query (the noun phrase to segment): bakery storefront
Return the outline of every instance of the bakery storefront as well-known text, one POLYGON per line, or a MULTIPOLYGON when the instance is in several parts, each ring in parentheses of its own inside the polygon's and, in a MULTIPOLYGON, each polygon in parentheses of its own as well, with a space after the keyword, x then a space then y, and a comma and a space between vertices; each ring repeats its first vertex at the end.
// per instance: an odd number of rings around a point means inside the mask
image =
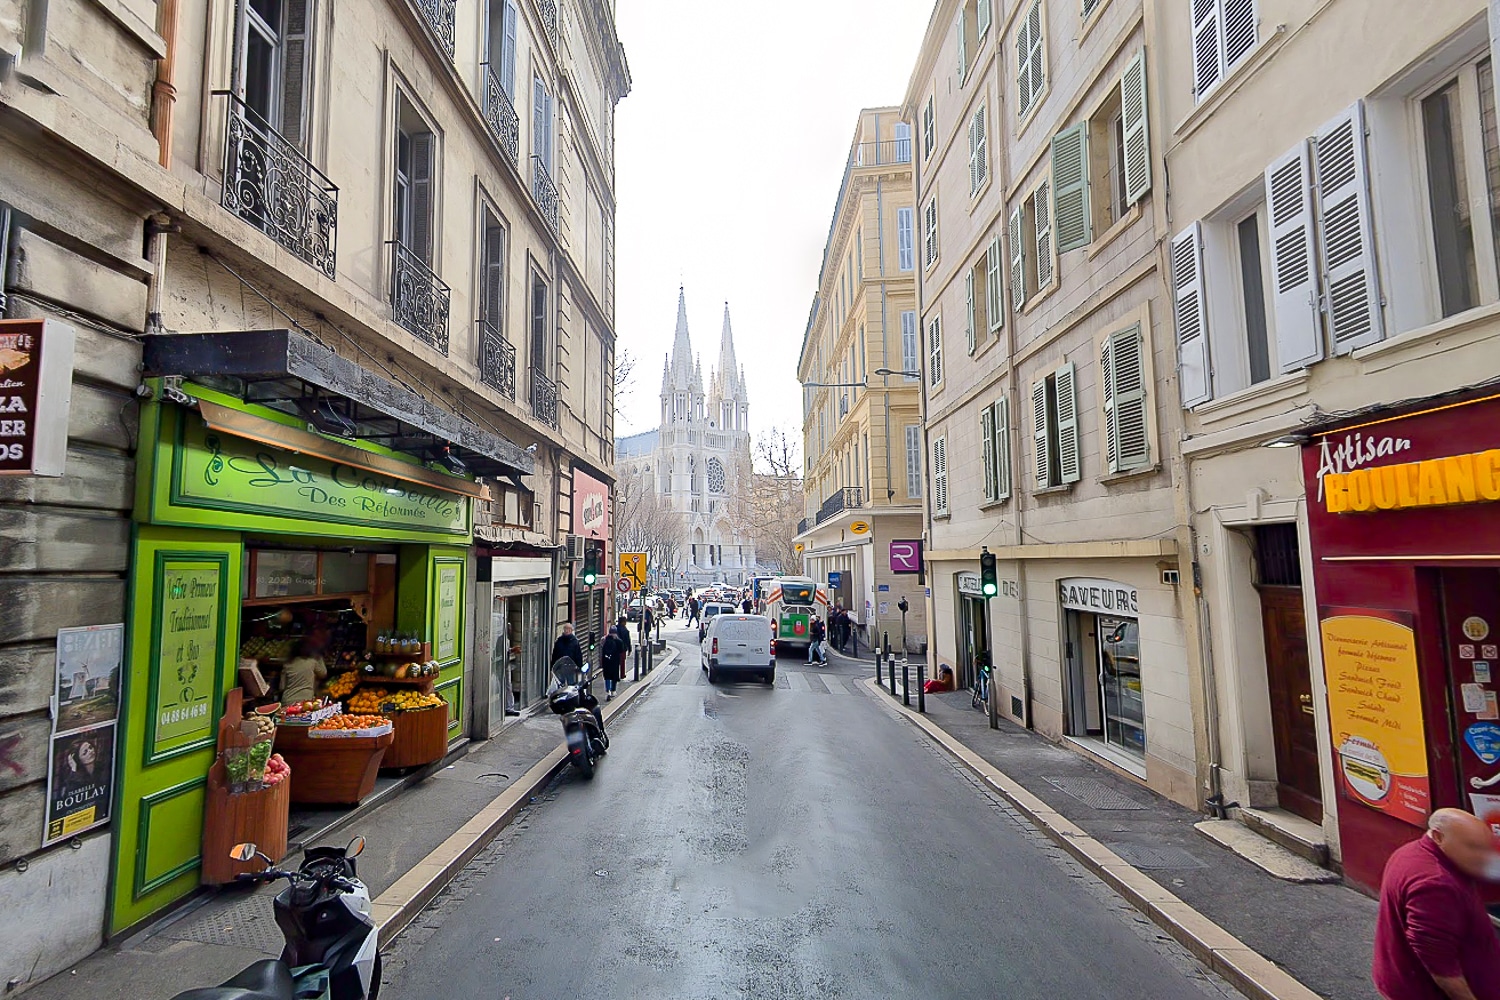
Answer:
POLYGON ((425 400, 290 330, 145 338, 146 399, 142 401, 117 788, 110 930, 121 932, 205 883, 227 880, 218 841, 253 840, 285 848, 289 810, 300 837, 313 836, 332 812, 355 805, 392 772, 438 761, 468 725, 471 676, 474 509, 486 477, 531 473, 530 457, 510 443, 429 405, 425 400))
POLYGON ((1421 834, 1431 810, 1446 806, 1466 808, 1488 819, 1500 834, 1500 502, 1500 395, 1473 394, 1428 400, 1396 410, 1371 413, 1316 430, 1302 448, 1321 647, 1327 689, 1344 870, 1350 881, 1374 892, 1390 851, 1421 834))

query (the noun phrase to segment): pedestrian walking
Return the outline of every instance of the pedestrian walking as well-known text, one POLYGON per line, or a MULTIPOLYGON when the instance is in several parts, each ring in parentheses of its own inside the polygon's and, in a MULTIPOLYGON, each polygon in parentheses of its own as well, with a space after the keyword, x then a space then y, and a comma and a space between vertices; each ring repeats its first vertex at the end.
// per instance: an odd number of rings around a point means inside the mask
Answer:
POLYGON ((748 615, 753 613, 753 601, 747 597, 742 602, 742 607, 743 613, 748 615))
POLYGON ((623 617, 617 626, 607 631, 601 650, 601 664, 606 694, 606 701, 612 700, 617 683, 621 680, 625 658, 628 650, 628 639, 622 641, 621 633, 625 631, 623 617))
POLYGON ((689 624, 695 624, 698 622, 700 613, 700 604, 697 596, 690 596, 687 603, 689 618, 689 624))
POLYGON ((1376 989, 1387 1000, 1500 1000, 1500 944, 1482 899, 1479 882, 1500 877, 1500 856, 1495 853, 1494 835, 1486 822, 1461 809, 1441 808, 1429 816, 1427 834, 1393 851, 1385 866, 1376 927, 1372 975, 1376 989))
POLYGON ((835 608, 830 617, 830 621, 833 643, 840 653, 844 653, 848 637, 850 620, 847 612, 840 603, 835 608))
POLYGON ((826 653, 822 647, 827 634, 825 626, 821 618, 813 616, 810 626, 809 633, 810 637, 808 663, 818 662, 822 664, 827 664, 826 653))
POLYGON ((561 627, 561 633, 555 642, 552 653, 552 662, 555 666, 559 660, 566 659, 572 660, 578 670, 582 672, 584 659, 582 648, 575 634, 575 628, 573 622, 565 622, 561 627))

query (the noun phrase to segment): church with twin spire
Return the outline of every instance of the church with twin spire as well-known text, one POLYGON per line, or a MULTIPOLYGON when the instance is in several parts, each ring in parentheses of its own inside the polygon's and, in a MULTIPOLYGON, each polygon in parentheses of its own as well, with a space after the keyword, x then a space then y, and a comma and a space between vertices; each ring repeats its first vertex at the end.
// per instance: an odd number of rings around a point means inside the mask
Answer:
POLYGON ((622 472, 636 474, 685 519, 686 535, 678 564, 672 568, 672 585, 698 585, 722 580, 736 585, 747 583, 756 570, 753 538, 743 517, 736 517, 751 471, 751 444, 748 426, 748 391, 743 367, 737 362, 728 306, 724 307, 718 359, 705 386, 702 363, 692 349, 684 291, 680 287, 673 348, 664 361, 660 393, 660 425, 655 429, 616 440, 616 461, 622 472))

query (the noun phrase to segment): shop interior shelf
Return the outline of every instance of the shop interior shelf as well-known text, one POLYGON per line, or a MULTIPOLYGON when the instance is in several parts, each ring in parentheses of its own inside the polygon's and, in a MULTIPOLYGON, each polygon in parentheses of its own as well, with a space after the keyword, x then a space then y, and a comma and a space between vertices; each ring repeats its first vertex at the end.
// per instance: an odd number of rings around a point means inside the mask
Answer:
POLYGON ((376 675, 361 675, 358 683, 360 687, 371 686, 409 687, 420 689, 425 692, 430 691, 438 679, 438 675, 416 678, 395 678, 376 675))

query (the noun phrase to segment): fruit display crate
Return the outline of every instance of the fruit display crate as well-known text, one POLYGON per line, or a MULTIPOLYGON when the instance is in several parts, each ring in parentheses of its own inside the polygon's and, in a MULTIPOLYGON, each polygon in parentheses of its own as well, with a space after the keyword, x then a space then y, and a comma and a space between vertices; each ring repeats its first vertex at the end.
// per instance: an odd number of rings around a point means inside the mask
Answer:
POLYGON ((279 718, 277 724, 281 726, 296 726, 309 727, 343 712, 342 702, 334 702, 334 703, 312 711, 299 714, 286 716, 279 718))
POLYGON ((277 732, 275 748, 291 767, 291 802, 354 805, 372 792, 381 760, 394 739, 393 731, 374 737, 348 737, 339 739, 313 738, 304 727, 281 727, 277 732))
POLYGON ((432 693, 438 679, 438 675, 416 678, 396 678, 377 675, 362 675, 357 687, 384 686, 414 688, 424 693, 432 693))
POLYGON ((381 769, 409 768, 429 764, 441 759, 447 750, 448 708, 446 704, 415 710, 393 713, 394 738, 381 763, 381 769))

